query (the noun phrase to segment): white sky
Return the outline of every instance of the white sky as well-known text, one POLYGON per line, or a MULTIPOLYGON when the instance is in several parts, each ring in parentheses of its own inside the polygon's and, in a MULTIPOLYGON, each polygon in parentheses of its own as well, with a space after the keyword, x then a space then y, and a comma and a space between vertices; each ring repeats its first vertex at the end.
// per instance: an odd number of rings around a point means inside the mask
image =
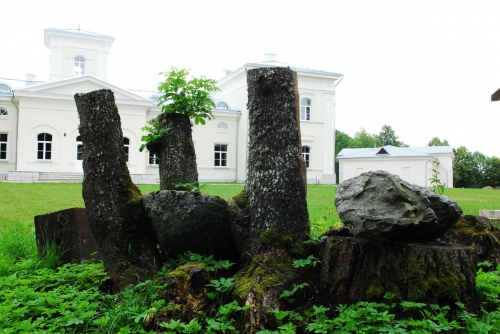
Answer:
POLYGON ((82 0, 45 1, 0 0, 1 19, 0 24, 0 78, 25 79, 27 73, 37 74, 37 80, 48 81, 48 51, 43 44, 43 28, 81 29, 116 37, 109 55, 108 80, 122 88, 154 90, 161 79, 158 73, 174 66, 191 69, 192 74, 218 79, 223 76, 223 69, 234 69, 248 62, 260 61, 265 52, 277 53, 279 61, 345 74, 345 78, 337 87, 336 128, 352 136, 362 127, 371 133, 378 133, 383 124, 391 125, 401 140, 412 146, 425 146, 433 136, 447 139, 453 147, 465 146, 472 151, 479 151, 489 156, 500 156, 500 102, 490 102, 490 95, 500 87, 500 44, 496 39, 500 31, 500 1, 470 0, 441 1, 413 0, 374 1, 259 0, 149 1, 82 0))

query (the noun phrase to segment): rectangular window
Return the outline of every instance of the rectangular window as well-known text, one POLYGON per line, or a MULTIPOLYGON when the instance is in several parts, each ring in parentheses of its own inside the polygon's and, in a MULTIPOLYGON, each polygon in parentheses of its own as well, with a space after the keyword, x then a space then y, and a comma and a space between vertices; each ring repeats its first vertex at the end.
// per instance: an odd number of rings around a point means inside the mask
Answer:
POLYGON ((6 134, 0 134, 0 160, 6 160, 7 158, 7 143, 8 135, 6 134))
POLYGON ((153 152, 149 152, 149 165, 159 165, 159 155, 157 153, 153 152))
POLYGON ((227 167, 227 145, 217 144, 215 144, 214 149, 214 156, 215 154, 214 165, 216 167, 227 167))

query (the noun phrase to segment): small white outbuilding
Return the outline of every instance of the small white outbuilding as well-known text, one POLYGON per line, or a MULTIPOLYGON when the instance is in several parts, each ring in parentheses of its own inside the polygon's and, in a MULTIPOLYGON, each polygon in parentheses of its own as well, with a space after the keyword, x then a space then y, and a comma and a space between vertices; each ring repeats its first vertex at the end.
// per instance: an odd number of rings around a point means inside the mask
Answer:
POLYGON ((424 187, 431 186, 429 179, 433 176, 434 172, 431 170, 436 169, 435 160, 439 161, 438 177, 443 185, 449 188, 453 188, 453 172, 452 163, 454 156, 452 146, 403 147, 389 146, 370 148, 345 148, 338 153, 337 158, 339 165, 339 183, 369 171, 384 170, 401 177, 404 181, 424 187))

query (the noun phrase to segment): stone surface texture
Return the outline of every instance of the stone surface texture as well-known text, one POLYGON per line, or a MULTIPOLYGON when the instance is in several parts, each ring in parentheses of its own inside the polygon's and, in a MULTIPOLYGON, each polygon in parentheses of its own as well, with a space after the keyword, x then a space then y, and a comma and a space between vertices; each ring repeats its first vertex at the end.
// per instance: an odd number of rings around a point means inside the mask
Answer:
POLYGON ((63 264, 72 262, 81 263, 92 259, 101 260, 102 256, 98 252, 97 244, 90 229, 85 208, 72 208, 41 215, 35 216, 34 221, 37 246, 39 253, 44 254, 47 244, 54 243, 58 246, 61 255, 60 260, 63 264), (93 252, 97 254, 92 256, 93 252))
POLYGON ((335 202, 339 215, 348 230, 354 235, 374 239, 386 239, 400 241, 432 241, 444 235, 462 216, 462 210, 457 204, 445 196, 441 196, 424 188, 410 184, 402 180, 397 176, 384 171, 371 171, 345 181, 337 187, 335 202))
POLYGON ((156 234, 163 256, 175 259, 177 255, 188 251, 205 255, 214 254, 214 258, 234 260, 237 253, 230 229, 226 201, 218 197, 194 192, 164 190, 144 195, 143 202, 144 208, 156 234))

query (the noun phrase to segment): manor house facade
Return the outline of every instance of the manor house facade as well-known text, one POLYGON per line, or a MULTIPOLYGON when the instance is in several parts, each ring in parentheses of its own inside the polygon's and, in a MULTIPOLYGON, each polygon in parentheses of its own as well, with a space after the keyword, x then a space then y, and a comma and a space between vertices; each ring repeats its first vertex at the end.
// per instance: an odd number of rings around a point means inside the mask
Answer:
MULTIPOLYGON (((158 179, 158 161, 156 155, 146 151, 139 152, 140 140, 144 133, 141 129, 148 121, 157 117, 162 110, 156 103, 159 93, 124 89, 108 82, 107 73, 108 56, 114 37, 77 30, 44 29, 44 44, 50 51, 50 70, 49 83, 36 82, 34 76, 28 75, 27 80, 0 79, 0 180, 19 181, 52 181, 79 180, 83 177, 82 160, 82 145, 78 130, 79 120, 73 96, 77 93, 85 93, 100 89, 113 90, 121 118, 127 164, 135 183, 156 183, 158 179)), ((248 126, 246 70, 259 67, 288 67, 297 72, 301 107, 301 121, 302 151, 307 164, 308 183, 335 184, 334 157, 334 140, 335 86, 342 78, 341 74, 295 66, 279 62, 274 54, 265 54, 262 62, 248 63, 233 71, 228 71, 218 83, 219 91, 211 94, 216 106, 212 114, 216 117, 206 124, 192 127, 200 181, 242 182, 246 179, 248 146, 248 126)))

